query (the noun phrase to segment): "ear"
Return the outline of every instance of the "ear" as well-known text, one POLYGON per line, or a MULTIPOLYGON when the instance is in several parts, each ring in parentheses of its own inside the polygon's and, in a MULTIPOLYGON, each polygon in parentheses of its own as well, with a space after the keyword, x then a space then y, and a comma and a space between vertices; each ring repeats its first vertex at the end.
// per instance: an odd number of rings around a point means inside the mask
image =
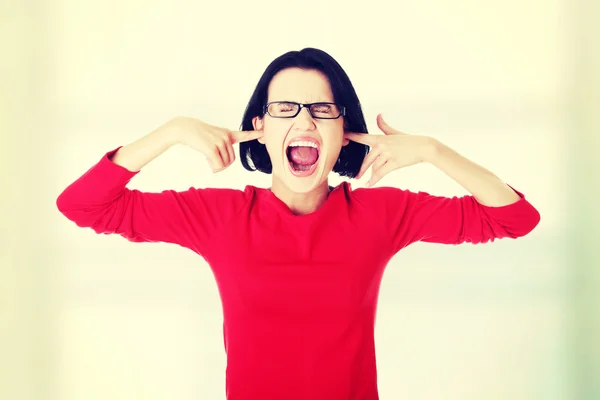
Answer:
MULTIPOLYGON (((263 131, 264 126, 264 122, 263 119, 257 116, 258 117, 254 117, 252 120, 253 127, 255 131, 263 131)), ((264 144, 264 136, 262 136, 256 140, 260 141, 259 142, 259 143, 264 144)))
POLYGON ((343 127, 344 131, 343 132, 344 135, 342 145, 343 147, 348 145, 350 141, 350 140, 345 137, 345 134, 348 130, 347 122, 348 121, 344 120, 343 127))

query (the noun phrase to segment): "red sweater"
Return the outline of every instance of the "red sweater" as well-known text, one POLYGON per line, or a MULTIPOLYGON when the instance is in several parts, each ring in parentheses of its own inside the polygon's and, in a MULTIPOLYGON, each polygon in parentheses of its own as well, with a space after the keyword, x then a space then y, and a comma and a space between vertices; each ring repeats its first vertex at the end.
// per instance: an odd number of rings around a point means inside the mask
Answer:
POLYGON ((81 227, 88 227, 100 234, 119 234, 133 242, 169 242, 192 250, 204 258, 214 273, 223 305, 225 350, 227 354, 226 387, 228 400, 377 400, 378 395, 374 335, 374 324, 381 278, 387 264, 399 250, 417 241, 448 244, 483 243, 502 238, 516 238, 528 234, 540 221, 539 212, 523 197, 514 204, 501 207, 484 207, 471 196, 448 198, 386 187, 353 190, 347 181, 336 187, 320 209, 309 215, 297 216, 269 190, 248 185, 244 190, 207 188, 147 193, 125 187, 136 174, 110 161, 111 151, 64 191, 57 199, 58 210, 81 227))

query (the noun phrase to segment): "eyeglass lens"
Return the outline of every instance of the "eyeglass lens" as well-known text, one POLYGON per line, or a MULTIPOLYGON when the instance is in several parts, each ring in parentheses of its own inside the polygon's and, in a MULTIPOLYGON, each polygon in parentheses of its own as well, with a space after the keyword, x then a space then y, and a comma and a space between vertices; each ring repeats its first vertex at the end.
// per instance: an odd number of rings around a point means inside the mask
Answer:
MULTIPOLYGON (((299 113, 300 107, 299 103, 287 102, 274 102, 269 104, 267 112, 273 117, 286 118, 293 118, 299 113)), ((312 116, 315 118, 328 119, 333 119, 339 117, 341 113, 340 107, 333 103, 315 103, 308 107, 312 116)))

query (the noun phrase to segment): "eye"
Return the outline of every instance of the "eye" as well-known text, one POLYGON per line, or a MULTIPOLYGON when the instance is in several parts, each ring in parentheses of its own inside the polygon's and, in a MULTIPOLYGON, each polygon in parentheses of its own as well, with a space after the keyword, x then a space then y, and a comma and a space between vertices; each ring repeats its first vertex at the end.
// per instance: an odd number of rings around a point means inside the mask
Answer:
POLYGON ((268 110, 271 115, 278 116, 284 116, 293 115, 297 109, 297 105, 293 103, 287 102, 276 102, 269 105, 269 110, 268 110))
POLYGON ((326 103, 317 103, 312 106, 311 110, 313 114, 319 117, 328 118, 334 118, 338 116, 340 112, 338 107, 334 104, 326 103))
POLYGON ((331 111, 331 106, 326 104, 321 104, 313 106, 313 111, 319 113, 330 113, 331 111))
POLYGON ((291 104, 287 103, 278 103, 276 109, 283 112, 286 111, 292 111, 294 108, 295 107, 291 104))

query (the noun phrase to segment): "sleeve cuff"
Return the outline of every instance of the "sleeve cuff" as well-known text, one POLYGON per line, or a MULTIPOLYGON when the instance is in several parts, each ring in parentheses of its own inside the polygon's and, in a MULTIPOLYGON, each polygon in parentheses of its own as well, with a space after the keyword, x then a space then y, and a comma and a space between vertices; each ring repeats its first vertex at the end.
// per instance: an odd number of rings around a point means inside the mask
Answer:
POLYGON ((133 177, 139 173, 139 171, 135 172, 131 171, 115 163, 111 160, 112 156, 123 146, 120 146, 104 154, 98 163, 88 170, 84 175, 86 182, 90 182, 97 187, 106 187, 107 185, 111 187, 125 187, 133 177))
POLYGON ((141 171, 131 171, 124 167, 113 162, 112 158, 117 151, 124 146, 120 146, 104 154, 99 163, 98 166, 104 169, 114 171, 114 173, 119 173, 126 177, 130 179, 139 173, 141 171))
POLYGON ((523 193, 517 190, 512 186, 507 184, 519 197, 519 199, 513 203, 501 206, 490 206, 479 203, 479 205, 487 211, 494 212, 495 210, 500 211, 506 209, 510 209, 514 208, 519 207, 525 204, 528 204, 528 201, 523 193))
POLYGON ((507 185, 521 198, 513 203, 507 205, 494 207, 480 204, 480 207, 491 217, 503 225, 503 226, 512 227, 519 236, 526 234, 535 228, 540 223, 541 217, 539 211, 526 199, 525 195, 511 186, 507 185))

